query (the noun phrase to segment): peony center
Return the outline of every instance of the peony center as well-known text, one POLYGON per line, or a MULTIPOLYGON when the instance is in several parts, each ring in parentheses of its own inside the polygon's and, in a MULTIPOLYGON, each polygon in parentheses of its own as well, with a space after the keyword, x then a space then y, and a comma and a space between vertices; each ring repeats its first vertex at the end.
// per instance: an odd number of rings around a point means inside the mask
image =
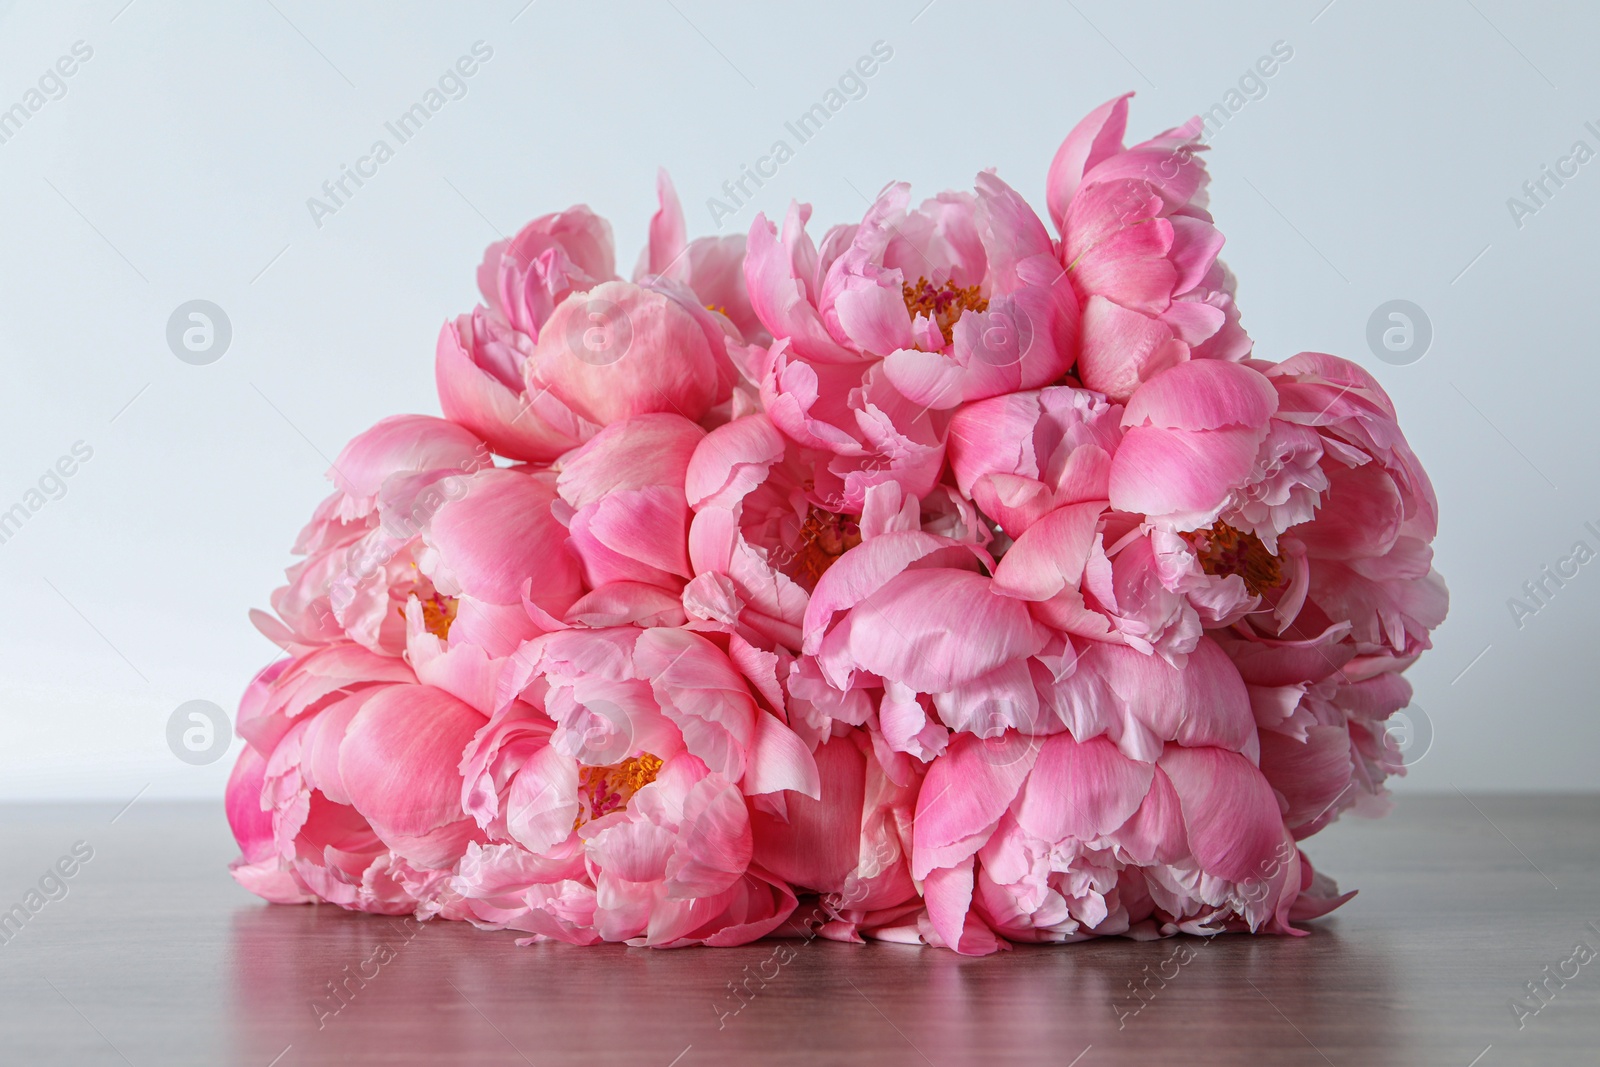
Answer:
POLYGON ((919 276, 915 283, 903 283, 902 290, 905 306, 913 318, 919 315, 927 315, 934 321, 947 341, 951 339, 951 329, 965 311, 987 311, 989 300, 982 296, 979 284, 960 288, 947 281, 937 287, 924 276, 919 276))
POLYGON ((790 560, 781 570, 810 590, 833 563, 848 550, 860 544, 862 540, 857 516, 837 514, 812 506, 799 532, 797 545, 790 560))
MULTIPOLYGON (((425 580, 421 580, 409 592, 417 598, 420 604, 425 630, 442 640, 447 640, 451 627, 457 616, 459 608, 459 598, 442 595, 425 580)), ((396 609, 401 618, 405 618, 406 607, 402 605, 396 609)))
POLYGON ((1217 522, 1208 528, 1183 534, 1198 556, 1201 567, 1208 574, 1221 577, 1238 574, 1251 594, 1259 596, 1284 584, 1281 561, 1268 550, 1263 542, 1253 533, 1238 530, 1223 522, 1217 522))
POLYGON ((616 811, 624 810, 637 792, 653 782, 663 765, 663 759, 646 752, 610 766, 587 766, 580 769, 578 790, 579 810, 572 828, 576 830, 585 823, 616 811))
POLYGON ((443 640, 448 638, 449 631, 458 614, 459 602, 457 598, 440 596, 436 592, 433 596, 421 601, 424 624, 428 631, 443 640))

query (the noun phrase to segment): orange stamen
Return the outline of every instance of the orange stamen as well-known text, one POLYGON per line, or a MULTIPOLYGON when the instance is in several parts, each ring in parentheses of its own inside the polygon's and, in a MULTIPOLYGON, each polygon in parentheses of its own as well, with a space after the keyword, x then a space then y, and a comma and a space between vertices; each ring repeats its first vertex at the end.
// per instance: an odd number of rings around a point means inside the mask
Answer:
POLYGON ((947 342, 951 339, 951 328, 965 311, 986 312, 989 300, 982 296, 979 284, 960 288, 947 281, 937 287, 924 276, 919 276, 915 283, 902 283, 903 300, 911 316, 926 315, 932 318, 947 342))
POLYGON ((799 545, 783 571, 809 590, 813 588, 826 570, 845 552, 861 543, 862 539, 856 516, 835 514, 813 506, 799 531, 799 545))
POLYGON ((637 792, 654 781, 663 764, 663 760, 647 751, 611 766, 585 766, 579 772, 579 812, 575 819, 573 830, 577 829, 587 822, 626 808, 628 803, 637 792))
POLYGON ((1217 576, 1239 575, 1251 594, 1260 596, 1284 583, 1281 562, 1254 533, 1240 531, 1220 521, 1208 528, 1187 533, 1182 535, 1196 551, 1201 567, 1206 573, 1217 576))

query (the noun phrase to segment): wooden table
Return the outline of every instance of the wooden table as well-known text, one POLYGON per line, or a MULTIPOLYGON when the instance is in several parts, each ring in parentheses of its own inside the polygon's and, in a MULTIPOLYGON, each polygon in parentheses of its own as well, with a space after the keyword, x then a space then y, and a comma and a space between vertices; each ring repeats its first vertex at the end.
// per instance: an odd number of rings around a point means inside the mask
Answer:
POLYGON ((788 942, 794 957, 779 967, 771 941, 738 949, 665 951, 513 945, 514 935, 348 914, 332 907, 268 907, 236 888, 225 871, 234 850, 218 806, 158 804, 0 807, 0 911, 23 899, 81 841, 94 851, 44 906, 0 947, 0 1062, 7 1064, 236 1064, 282 1067, 319 1063, 564 1065, 937 1064, 1421 1065, 1600 1064, 1600 963, 1566 964, 1580 940, 1600 951, 1600 797, 1470 797, 1454 794, 1406 798, 1387 821, 1349 820, 1320 835, 1307 849, 1320 866, 1362 894, 1306 937, 1141 943, 1113 940, 970 959, 905 946, 788 942), (772 977, 736 1013, 729 990, 749 969, 772 977), (1173 976, 1138 1001, 1129 984, 1161 971, 1173 976), (1164 963, 1181 943, 1194 949, 1187 964, 1164 963), (1528 993, 1528 982, 1546 981, 1542 1001, 1528 993))

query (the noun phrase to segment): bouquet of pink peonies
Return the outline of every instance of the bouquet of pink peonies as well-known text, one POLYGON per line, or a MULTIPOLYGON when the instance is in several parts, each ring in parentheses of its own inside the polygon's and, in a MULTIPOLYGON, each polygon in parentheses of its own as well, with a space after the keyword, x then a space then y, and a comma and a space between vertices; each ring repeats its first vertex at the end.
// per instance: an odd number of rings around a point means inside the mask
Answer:
POLYGON ((1430 563, 1437 501, 1381 387, 1353 362, 1314 352, 1273 363, 1253 356, 1207 202, 1198 120, 1125 148, 1126 96, 1097 108, 1068 135, 1048 170, 1045 205, 1055 232, 995 173, 911 207, 906 184, 887 185, 861 221, 810 237, 806 204, 739 237, 690 240, 668 180, 632 282, 617 277, 609 225, 582 206, 541 218, 490 248, 477 276, 485 303, 442 328, 435 367, 443 416, 395 415, 354 438, 328 472, 336 487, 298 538, 299 561, 256 624, 289 653, 250 683, 236 725, 246 742, 226 792, 240 884, 268 900, 459 920, 579 944, 734 945, 772 934, 918 942, 976 954, 1022 943, 1243 931, 1285 933, 1347 900, 1296 846, 1344 812, 1382 813, 1385 777, 1405 770, 1386 722, 1411 696, 1403 675, 1445 615, 1448 595, 1430 563))

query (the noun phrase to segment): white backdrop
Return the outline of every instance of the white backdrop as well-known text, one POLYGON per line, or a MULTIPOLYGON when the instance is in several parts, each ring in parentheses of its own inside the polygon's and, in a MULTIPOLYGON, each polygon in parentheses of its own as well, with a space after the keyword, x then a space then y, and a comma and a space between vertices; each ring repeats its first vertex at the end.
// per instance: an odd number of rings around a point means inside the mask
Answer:
POLYGON ((1062 135, 1092 106, 1135 88, 1130 137, 1142 138, 1215 106, 1212 201, 1258 354, 1274 359, 1314 348, 1360 360, 1391 392, 1442 501, 1437 563, 1453 590, 1452 614, 1411 676, 1432 746, 1400 789, 1592 789, 1600 750, 1594 691, 1600 564, 1579 566, 1574 542, 1600 550, 1593 315, 1600 170, 1574 143, 1600 151, 1600 19, 1591 8, 1494 0, 1399 5, 1371 0, 1196 4, 983 4, 953 0, 767 5, 658 0, 633 3, 320 4, 302 0, 0 0, 0 512, 23 505, 0 550, 0 797, 218 795, 232 758, 192 767, 168 751, 167 719, 182 702, 203 698, 232 709, 249 675, 276 654, 245 618, 279 582, 295 532, 328 487, 321 474, 347 438, 390 412, 433 411, 432 344, 441 321, 474 303, 474 270, 485 244, 534 216, 585 201, 614 222, 624 270, 642 243, 658 164, 674 176, 694 233, 744 231, 757 211, 780 214, 791 197, 812 200, 822 224, 855 219, 885 180, 913 179, 918 194, 962 186, 990 165, 1041 208, 1045 168, 1062 135), (233 330, 226 353, 208 366, 180 362, 166 343, 169 316, 196 298, 221 306, 233 330), (1426 355, 1381 362, 1367 345, 1368 318, 1395 298, 1420 306, 1433 331, 1426 355), (893 53, 816 135, 801 145, 785 129, 878 41, 893 53), (720 190, 783 138, 795 155, 738 207, 720 190), (443 105, 402 143, 384 127, 436 88, 443 105), (372 175, 333 202, 322 188, 358 164, 372 175), (381 164, 359 162, 381 138, 394 150, 381 164), (473 75, 441 80, 465 56, 473 75), (1578 572, 1557 586, 1543 567, 1578 572), (1538 603, 1522 587, 1545 580, 1538 603))

